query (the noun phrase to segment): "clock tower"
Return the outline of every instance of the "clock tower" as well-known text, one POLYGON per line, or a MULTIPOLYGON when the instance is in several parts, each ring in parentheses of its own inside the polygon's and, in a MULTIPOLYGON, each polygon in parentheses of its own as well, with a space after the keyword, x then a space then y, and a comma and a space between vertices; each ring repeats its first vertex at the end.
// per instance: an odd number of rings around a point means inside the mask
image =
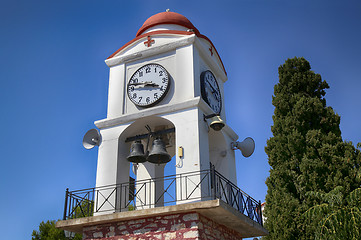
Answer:
MULTIPOLYGON (((236 185, 236 169, 234 152, 231 148, 231 142, 236 141, 238 137, 226 123, 226 118, 224 104, 224 84, 227 80, 227 75, 220 57, 215 47, 207 37, 201 34, 197 28, 183 15, 173 12, 161 12, 149 18, 138 31, 135 38, 120 48, 107 59, 106 64, 110 67, 109 82, 108 111, 107 118, 94 123, 100 130, 102 141, 99 148, 99 152, 96 185, 101 186, 120 183, 129 181, 129 162, 127 158, 131 148, 132 141, 126 141, 132 137, 147 134, 146 126, 150 126, 151 132, 162 130, 175 129, 162 137, 166 144, 166 150, 172 157, 176 158, 176 174, 181 174, 209 169, 211 164, 224 176, 236 185), (225 127, 218 131, 214 131, 209 126, 204 116, 217 115, 224 121, 225 127)), ((145 162, 136 164, 136 180, 164 177, 164 164, 154 164, 145 162)), ((150 150, 155 137, 140 139, 144 146, 148 145, 150 150)), ((194 194, 202 200, 202 191, 199 187, 194 194)), ((200 178, 193 181, 199 182, 200 178)), ((152 198, 158 198, 155 194, 152 198)))
POLYGON ((228 239, 265 235, 267 231, 262 227, 261 205, 237 187, 236 169, 234 148, 244 149, 247 157, 253 153, 254 142, 249 139, 239 144, 237 134, 227 125, 224 101, 224 84, 227 80, 227 74, 220 57, 213 43, 205 36, 184 16, 174 12, 166 11, 154 15, 147 19, 137 32, 135 37, 112 54, 105 61, 110 70, 107 112, 107 117, 94 123, 100 131, 94 130, 85 136, 87 144, 99 146, 96 179, 96 187, 90 190, 66 192, 64 220, 57 223, 58 227, 72 231, 83 232, 83 239, 123 236, 127 239, 139 238, 141 232, 143 239, 180 239, 187 238, 197 239, 219 238, 228 239), (172 157, 175 161, 175 175, 165 177, 164 168, 169 163, 172 157), (82 217, 93 215, 82 221, 77 221, 76 216, 80 212, 82 217), (202 232, 202 226, 209 226, 209 231, 202 232))

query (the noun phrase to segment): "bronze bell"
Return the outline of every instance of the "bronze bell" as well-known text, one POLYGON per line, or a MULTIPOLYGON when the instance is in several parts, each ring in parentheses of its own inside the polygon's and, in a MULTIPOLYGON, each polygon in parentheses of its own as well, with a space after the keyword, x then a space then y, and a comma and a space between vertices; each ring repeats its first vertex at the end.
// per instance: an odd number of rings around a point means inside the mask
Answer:
POLYGON ((151 151, 148 156, 147 161, 148 161, 155 164, 163 164, 168 162, 171 160, 171 156, 167 153, 165 145, 163 141, 158 136, 153 142, 152 150, 151 151))
POLYGON ((144 153, 144 147, 140 140, 136 140, 131 146, 130 154, 127 158, 127 159, 129 162, 138 163, 143 163, 147 161, 146 157, 144 153))

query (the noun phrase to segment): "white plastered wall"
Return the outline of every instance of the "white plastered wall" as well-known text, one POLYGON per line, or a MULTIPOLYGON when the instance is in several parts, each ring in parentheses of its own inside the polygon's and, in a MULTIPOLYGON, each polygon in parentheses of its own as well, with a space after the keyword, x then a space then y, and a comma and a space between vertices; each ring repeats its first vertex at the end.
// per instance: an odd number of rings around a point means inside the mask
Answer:
MULTIPOLYGON (((107 119, 98 122, 105 122, 101 129, 103 140, 99 148, 96 187, 112 184, 129 182, 129 162, 125 159, 129 153, 130 143, 124 144, 125 139, 130 133, 125 131, 135 120, 144 118, 149 115, 149 111, 154 109, 154 115, 167 119, 175 126, 175 145, 172 151, 181 147, 185 150, 182 158, 177 157, 177 163, 176 174, 184 174, 190 172, 209 169, 210 161, 215 165, 217 170, 236 185, 236 174, 234 152, 230 148, 230 143, 238 138, 228 126, 229 135, 224 131, 216 133, 206 125, 203 119, 203 115, 211 114, 212 110, 200 99, 200 104, 189 107, 181 107, 200 97, 200 83, 199 78, 202 71, 210 70, 215 74, 223 96, 224 96, 223 85, 227 78, 218 58, 208 58, 209 53, 195 36, 186 36, 170 40, 185 39, 189 44, 179 43, 179 47, 164 52, 164 48, 153 48, 151 53, 144 54, 145 58, 124 61, 110 66, 108 106, 107 119), (164 99, 154 107, 147 109, 140 108, 131 103, 127 96, 126 89, 127 81, 136 70, 147 63, 157 63, 163 65, 171 76, 171 88, 164 99), (115 124, 111 122, 121 122, 121 124, 115 124), (121 119, 134 119, 130 121, 121 119), (110 122, 110 127, 106 122, 110 122)), ((177 183, 177 198, 186 200, 178 203, 195 200, 201 200, 203 196, 209 196, 208 182, 203 182, 203 186, 195 190, 190 197, 180 179, 177 183)), ((164 175, 163 166, 156 166, 149 163, 139 165, 137 180, 148 179, 164 175)), ((223 97, 221 117, 225 121, 224 97, 223 97)), ((191 179, 194 184, 199 183, 201 176, 191 179)), ((133 44, 131 48, 133 52, 137 53, 137 45, 133 44)), ((121 60, 109 60, 107 64, 116 61, 121 60)), ((169 42, 169 37, 161 39, 169 42)), ((143 49, 145 45, 140 41, 140 45, 143 49)), ((122 54, 127 55, 126 50, 122 54)), ((118 58, 122 58, 121 54, 118 58)))
MULTIPOLYGON (((102 141, 99 147, 98 154, 98 159, 96 181, 96 188, 99 189, 104 186, 117 184, 122 183, 129 182, 129 163, 124 157, 120 157, 121 153, 129 149, 129 146, 125 144, 121 145, 119 143, 119 137, 124 130, 129 124, 125 124, 116 127, 105 129, 101 129, 102 141)), ((103 187, 100 192, 95 194, 95 205, 96 211, 101 212, 113 209, 116 204, 116 194, 113 193, 114 188, 104 189, 103 187)))
POLYGON ((123 107, 123 103, 125 99, 125 81, 123 81, 123 80, 125 76, 125 63, 110 67, 109 79, 108 102, 107 115, 107 119, 111 119, 117 117, 118 117, 124 114, 123 107))
POLYGON ((192 107, 194 108, 187 109, 164 115, 162 117, 169 120, 174 124, 175 128, 176 149, 183 147, 183 157, 176 156, 177 165, 176 169, 176 173, 178 176, 176 186, 178 204, 202 199, 202 197, 209 196, 208 186, 206 179, 199 187, 195 187, 201 180, 204 175, 196 174, 192 176, 183 177, 179 175, 181 174, 185 176, 187 173, 205 170, 209 169, 209 157, 208 144, 207 127, 203 119, 203 113, 198 107, 192 107))

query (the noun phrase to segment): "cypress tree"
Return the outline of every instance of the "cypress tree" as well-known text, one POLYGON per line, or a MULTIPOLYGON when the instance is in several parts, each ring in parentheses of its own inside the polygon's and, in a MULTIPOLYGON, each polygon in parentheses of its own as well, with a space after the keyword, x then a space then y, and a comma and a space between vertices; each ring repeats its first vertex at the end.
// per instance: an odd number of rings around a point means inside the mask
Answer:
POLYGON ((325 90, 330 87, 320 76, 312 71, 309 62, 302 58, 287 59, 279 68, 279 83, 275 85, 272 102, 275 107, 273 118, 274 123, 271 128, 273 135, 267 142, 266 150, 270 167, 270 175, 266 181, 268 188, 266 199, 265 215, 267 219, 265 226, 271 234, 264 239, 313 239, 317 224, 306 220, 304 213, 311 207, 320 203, 318 199, 307 193, 312 192, 327 193, 340 185, 346 195, 360 186, 360 179, 358 174, 360 167, 360 152, 351 143, 343 142, 339 126, 341 117, 335 113, 332 108, 326 105, 325 90))

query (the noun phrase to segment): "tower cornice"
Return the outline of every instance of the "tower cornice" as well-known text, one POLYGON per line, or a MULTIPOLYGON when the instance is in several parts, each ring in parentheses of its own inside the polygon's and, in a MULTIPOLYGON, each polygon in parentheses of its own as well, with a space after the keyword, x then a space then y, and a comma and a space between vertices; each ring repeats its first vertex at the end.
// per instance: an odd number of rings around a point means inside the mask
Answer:
MULTIPOLYGON (((138 37, 129 42, 119 49, 106 60, 105 59, 105 63, 110 67, 126 62, 135 60, 139 58, 144 58, 163 53, 175 50, 180 47, 186 46, 192 44, 195 40, 195 34, 183 34, 179 33, 181 31, 175 31, 178 32, 177 34, 172 31, 166 30, 164 31, 158 31, 158 33, 147 34, 141 35, 138 39, 138 37), (136 53, 124 54, 125 55, 118 54, 123 50, 144 40, 143 39, 149 36, 153 36, 155 35, 185 35, 178 40, 174 40, 171 42, 162 45, 156 46, 152 46, 154 47, 141 51, 137 51, 136 53)), ((182 33, 187 33, 186 31, 182 33)))

